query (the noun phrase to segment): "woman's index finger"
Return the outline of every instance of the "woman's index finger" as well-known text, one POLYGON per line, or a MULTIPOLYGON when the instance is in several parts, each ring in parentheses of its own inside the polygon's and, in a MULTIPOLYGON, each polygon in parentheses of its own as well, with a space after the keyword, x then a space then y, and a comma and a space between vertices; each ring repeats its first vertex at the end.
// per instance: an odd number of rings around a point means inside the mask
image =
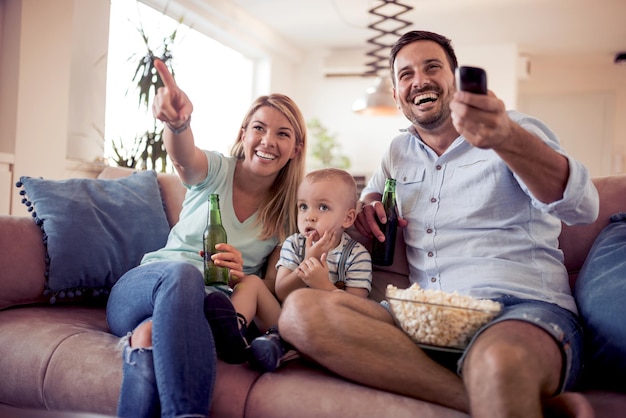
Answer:
POLYGON ((168 89, 177 88, 177 85, 175 80, 170 72, 164 62, 158 59, 155 59, 154 66, 156 69, 163 82, 164 86, 168 88, 168 89))

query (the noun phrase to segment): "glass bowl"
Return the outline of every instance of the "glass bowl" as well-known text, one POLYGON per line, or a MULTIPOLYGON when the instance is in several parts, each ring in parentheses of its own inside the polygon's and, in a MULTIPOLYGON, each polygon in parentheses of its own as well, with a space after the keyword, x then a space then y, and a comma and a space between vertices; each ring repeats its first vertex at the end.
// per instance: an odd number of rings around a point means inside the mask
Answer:
POLYGON ((426 348, 441 349, 448 351, 462 351, 479 328, 496 317, 501 309, 501 305, 495 301, 478 299, 469 296, 435 290, 423 290, 416 283, 406 289, 398 289, 390 284, 386 291, 386 297, 395 320, 406 334, 416 343, 426 348))

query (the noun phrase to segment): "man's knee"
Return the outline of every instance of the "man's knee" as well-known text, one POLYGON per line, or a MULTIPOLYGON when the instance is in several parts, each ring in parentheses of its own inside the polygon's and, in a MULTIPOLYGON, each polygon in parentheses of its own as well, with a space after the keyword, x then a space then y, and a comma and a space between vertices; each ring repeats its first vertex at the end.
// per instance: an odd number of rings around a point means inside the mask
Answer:
POLYGON ((529 378, 542 380, 560 371, 560 350, 552 338, 544 331, 533 325, 518 321, 504 321, 486 330, 476 340, 470 349, 463 364, 463 376, 467 378, 475 377, 479 379, 485 376, 503 381, 509 380, 513 374, 519 380, 527 372, 529 378))
POLYGON ((292 292, 283 303, 282 310, 279 320, 279 328, 281 335, 290 336, 294 339, 296 335, 304 335, 313 336, 312 329, 320 318, 320 313, 324 309, 320 306, 328 295, 319 295, 320 292, 310 289, 299 289, 292 292))
POLYGON ((473 343, 468 352, 463 364, 463 376, 471 375, 472 370, 476 370, 478 374, 488 371, 495 374, 500 374, 505 372, 512 367, 526 364, 528 350, 523 337, 519 337, 511 333, 511 325, 517 326, 516 322, 506 321, 495 325, 484 331, 473 343))

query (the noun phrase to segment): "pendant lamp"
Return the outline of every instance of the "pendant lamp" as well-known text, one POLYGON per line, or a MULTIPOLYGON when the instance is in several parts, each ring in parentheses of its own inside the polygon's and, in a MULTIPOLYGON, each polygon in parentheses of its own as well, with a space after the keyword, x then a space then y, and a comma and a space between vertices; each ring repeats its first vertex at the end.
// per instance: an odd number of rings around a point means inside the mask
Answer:
POLYGON ((368 44, 372 45, 372 49, 365 54, 372 59, 367 65, 371 68, 363 76, 376 76, 373 87, 367 89, 364 96, 355 100, 352 107, 353 111, 359 114, 371 116, 396 116, 401 115, 393 99, 391 80, 388 74, 388 60, 389 52, 394 42, 402 35, 404 30, 411 25, 410 21, 401 18, 400 16, 412 10, 412 6, 402 3, 402 0, 379 0, 377 5, 368 11, 376 20, 367 27, 376 31, 377 35, 367 40, 368 44))
POLYGON ((373 86, 367 89, 364 96, 357 99, 353 102, 352 110, 356 113, 369 116, 396 116, 400 115, 392 94, 392 85, 389 76, 377 76, 373 86))

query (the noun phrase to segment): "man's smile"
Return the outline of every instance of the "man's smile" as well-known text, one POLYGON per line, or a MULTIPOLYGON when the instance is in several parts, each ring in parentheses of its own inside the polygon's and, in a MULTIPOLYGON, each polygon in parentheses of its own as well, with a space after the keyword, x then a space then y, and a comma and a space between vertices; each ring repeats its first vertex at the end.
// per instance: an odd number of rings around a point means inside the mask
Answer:
POLYGON ((414 97, 412 101, 412 103, 419 106, 420 105, 438 100, 439 96, 437 93, 431 92, 426 92, 428 93, 419 94, 414 97))

